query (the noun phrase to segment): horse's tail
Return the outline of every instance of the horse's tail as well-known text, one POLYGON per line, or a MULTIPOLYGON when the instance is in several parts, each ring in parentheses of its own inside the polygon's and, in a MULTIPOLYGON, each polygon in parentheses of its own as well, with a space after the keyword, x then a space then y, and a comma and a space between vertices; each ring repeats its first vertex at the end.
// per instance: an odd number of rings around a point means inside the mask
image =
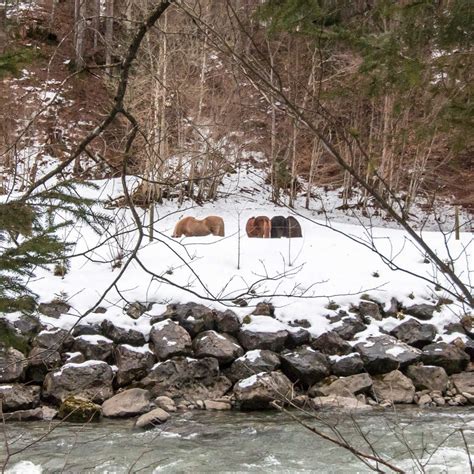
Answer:
POLYGON ((175 226, 174 229, 172 236, 172 238, 178 238, 181 236, 179 235, 178 234, 180 225, 180 221, 178 221, 175 226))

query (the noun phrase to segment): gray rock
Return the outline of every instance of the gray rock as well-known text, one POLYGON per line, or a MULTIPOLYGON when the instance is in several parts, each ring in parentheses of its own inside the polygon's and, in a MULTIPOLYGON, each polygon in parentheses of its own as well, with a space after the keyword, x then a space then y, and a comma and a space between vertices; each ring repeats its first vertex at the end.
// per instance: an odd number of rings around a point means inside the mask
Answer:
POLYGON ((86 360, 84 356, 81 352, 64 352, 61 357, 63 362, 63 365, 67 363, 82 363, 86 360))
POLYGON ((275 401, 284 404, 291 400, 293 388, 289 379, 281 372, 275 371, 275 372, 255 374, 236 383, 233 390, 237 401, 243 410, 256 410, 272 408, 271 402, 275 401))
POLYGON ((45 377, 48 372, 55 369, 61 365, 62 365, 61 357, 58 351, 37 347, 33 347, 28 356, 28 364, 26 372, 26 380, 38 383, 43 383, 45 377))
POLYGON ((85 324, 79 324, 74 327, 71 334, 75 337, 87 335, 102 335, 102 331, 100 325, 98 324, 91 324, 87 323, 85 324))
POLYGON ((159 362, 152 367, 146 377, 139 382, 140 386, 149 389, 154 397, 165 396, 175 399, 195 400, 212 399, 218 398, 225 394, 233 384, 228 379, 220 374, 218 361, 214 358, 208 357, 200 359, 196 359, 187 357, 176 357, 163 362, 159 362))
POLYGON ((113 362, 113 358, 114 346, 113 341, 103 336, 89 335, 76 337, 72 349, 73 351, 80 352, 85 356, 86 360, 99 360, 111 363, 113 362))
POLYGON ((286 351, 282 353, 280 357, 281 363, 281 370, 289 379, 306 387, 310 386, 326 377, 330 374, 330 364, 327 356, 307 346, 303 346, 292 351, 286 351))
POLYGON ((145 304, 137 301, 130 304, 125 307, 124 310, 127 315, 134 319, 137 319, 141 317, 145 312, 150 310, 152 308, 154 303, 151 303, 145 304))
POLYGON ((244 352, 242 348, 232 336, 224 334, 220 334, 215 331, 211 330, 200 333, 193 341, 193 348, 195 356, 199 358, 206 357, 214 357, 223 365, 231 363, 234 360, 244 354, 244 352))
POLYGON ((223 312, 216 312, 215 317, 215 322, 217 331, 223 333, 227 333, 233 335, 237 335, 241 325, 238 317, 232 310, 227 310, 223 312))
POLYGON ((216 411, 230 410, 232 407, 230 401, 226 402, 222 401, 208 400, 204 400, 204 405, 206 410, 218 410, 216 411))
POLYGON ((461 372, 465 370, 470 360, 468 355, 461 349, 453 345, 442 342, 435 343, 425 346, 422 353, 422 360, 425 365, 433 365, 443 367, 448 375, 461 372))
POLYGON ((170 398, 165 396, 159 396, 154 400, 155 406, 164 410, 169 413, 170 412, 174 412, 177 410, 176 405, 173 399, 170 398))
POLYGON ((347 397, 336 395, 331 395, 323 397, 316 397, 311 400, 313 408, 317 410, 327 408, 348 411, 352 411, 369 410, 372 408, 370 406, 361 401, 356 398, 351 397, 347 397))
POLYGON ((60 328, 52 330, 44 330, 39 333, 33 340, 33 346, 56 350, 60 352, 69 350, 72 346, 74 342, 74 339, 69 332, 60 328))
POLYGON ((311 394, 322 396, 336 395, 346 397, 354 397, 359 394, 364 393, 368 393, 372 387, 373 383, 371 377, 366 373, 359 374, 340 378, 329 384, 318 386, 311 394))
POLYGON ((145 377, 150 368, 155 364, 156 358, 153 352, 147 346, 137 347, 125 344, 119 345, 115 348, 115 359, 117 367, 116 380, 117 385, 122 386, 128 385, 135 380, 139 380, 144 377, 145 377))
POLYGON ((191 353, 191 339, 189 333, 177 323, 169 319, 167 319, 159 323, 153 324, 150 335, 150 340, 151 346, 158 360, 165 360, 172 357, 182 355, 186 355, 191 353))
POLYGON ((263 372, 272 372, 279 368, 280 364, 280 360, 277 354, 271 351, 256 349, 248 352, 234 361, 226 375, 234 382, 251 376, 252 375, 263 372))
POLYGON ((352 347, 347 341, 340 337, 337 333, 333 331, 325 332, 311 343, 312 348, 321 352, 328 355, 340 355, 340 356, 348 354, 352 351, 352 347))
POLYGON ((155 409, 147 413, 140 416, 135 423, 135 427, 140 428, 152 428, 156 426, 166 422, 170 416, 167 412, 160 408, 155 408, 155 409))
POLYGON ((378 304, 374 302, 370 301, 368 301, 362 300, 364 301, 360 301, 358 309, 359 309, 359 313, 363 318, 368 317, 370 317, 376 320, 382 320, 382 315, 378 304))
POLYGON ((38 311, 43 314, 50 317, 58 319, 62 314, 66 313, 70 310, 71 306, 65 302, 59 301, 53 301, 49 303, 40 303, 38 306, 38 311))
POLYGON ((395 371, 374 377, 373 382, 373 391, 376 397, 380 401, 389 401, 393 403, 413 403, 415 392, 415 387, 411 379, 405 376, 399 370, 393 370, 395 371))
POLYGON ((184 304, 174 304, 168 305, 165 313, 157 317, 152 318, 151 324, 154 324, 159 321, 162 321, 168 318, 179 322, 179 324, 187 330, 192 337, 194 337, 202 331, 215 329, 215 322, 216 312, 209 308, 203 305, 191 302, 184 304))
POLYGON ((261 302, 256 305, 256 306, 254 310, 251 314, 255 315, 264 316, 268 316, 274 318, 275 314, 274 313, 275 309, 273 304, 269 302, 261 302))
POLYGON ((0 383, 17 381, 22 378, 25 369, 27 365, 27 362, 24 355, 19 351, 11 347, 7 348, 0 346, 0 383))
POLYGON ((356 334, 366 329, 367 327, 360 319, 359 317, 355 316, 347 316, 341 319, 341 324, 334 328, 333 327, 333 331, 339 335, 343 339, 348 340, 352 340, 355 335, 356 334))
POLYGON ((26 336, 29 341, 40 332, 43 328, 43 327, 39 320, 35 316, 27 314, 22 314, 10 324, 14 325, 13 326, 21 335, 26 336))
POLYGON ((424 390, 437 391, 444 393, 447 388, 449 380, 445 370, 441 367, 417 365, 412 365, 407 368, 406 374, 413 382, 416 390, 424 390))
POLYGON ((418 321, 414 319, 409 319, 402 323, 392 330, 390 334, 405 343, 417 348, 421 349, 425 346, 433 341, 437 334, 436 326, 429 324, 422 324, 418 321))
POLYGON ((6 385, 4 384, 0 386, 0 404, 4 412, 9 412, 19 410, 27 410, 35 408, 40 404, 40 386, 28 386, 20 384, 16 384, 6 385))
POLYGON ((334 375, 341 376, 348 376, 361 373, 365 370, 363 361, 358 353, 353 353, 343 356, 334 356, 330 357, 331 371, 334 375))
POLYGON ((113 372, 110 366, 104 362, 100 361, 87 361, 81 364, 75 364, 71 363, 67 364, 57 371, 48 373, 44 381, 43 388, 43 397, 47 400, 51 400, 52 402, 59 403, 71 395, 88 399, 96 403, 101 403, 113 395, 112 383, 113 377, 113 372))
POLYGON ((456 374, 451 376, 451 380, 458 393, 472 400, 472 397, 474 397, 474 372, 461 372, 463 373, 456 374), (469 393, 470 397, 467 395, 469 393))
POLYGON ((114 343, 119 344, 128 344, 136 346, 142 346, 146 343, 146 339, 142 332, 131 328, 126 328, 116 325, 112 322, 108 320, 103 320, 101 326, 102 334, 111 339, 114 343))
POLYGON ((241 327, 241 328, 238 334, 238 339, 240 343, 245 350, 263 349, 270 350, 274 352, 280 352, 284 348, 286 340, 288 336, 288 331, 282 330, 271 332, 260 331, 245 329, 245 325, 241 327))
POLYGON ((296 330, 288 330, 288 336, 286 340, 285 344, 287 348, 292 349, 309 343, 311 338, 310 334, 306 329, 300 328, 296 330))
POLYGON ((415 317, 421 320, 430 320, 433 316, 434 311, 438 308, 436 306, 427 304, 417 304, 404 309, 404 313, 415 317))
POLYGON ((12 412, 3 414, 5 421, 34 421, 43 420, 43 411, 41 407, 31 409, 23 410, 19 410, 12 412))
POLYGON ((150 393, 146 390, 139 388, 133 388, 119 393, 107 400, 102 405, 102 412, 104 417, 127 417, 134 416, 148 412, 150 409, 150 393))
POLYGON ((421 356, 421 351, 401 342, 390 336, 381 336, 369 337, 367 341, 358 344, 354 347, 359 353, 367 371, 371 374, 377 374, 386 373, 399 368, 403 368, 419 361, 421 356))

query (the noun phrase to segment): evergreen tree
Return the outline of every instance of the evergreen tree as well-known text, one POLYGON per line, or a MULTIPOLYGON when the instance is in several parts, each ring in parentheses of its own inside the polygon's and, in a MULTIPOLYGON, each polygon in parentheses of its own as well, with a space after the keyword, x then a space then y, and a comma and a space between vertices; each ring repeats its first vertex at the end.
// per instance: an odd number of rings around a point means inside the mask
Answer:
MULTIPOLYGON (((33 276, 36 268, 64 262, 72 244, 60 238, 60 230, 70 227, 74 223, 81 222, 88 223, 98 234, 111 221, 107 216, 93 211, 94 200, 80 197, 76 190, 74 181, 62 182, 47 190, 31 196, 26 200, 21 199, 0 203, 0 312, 34 309, 36 296, 28 287, 28 282, 33 276), (69 216, 67 220, 56 219, 58 213, 69 216)), ((93 184, 82 184, 82 186, 94 187, 93 184)))

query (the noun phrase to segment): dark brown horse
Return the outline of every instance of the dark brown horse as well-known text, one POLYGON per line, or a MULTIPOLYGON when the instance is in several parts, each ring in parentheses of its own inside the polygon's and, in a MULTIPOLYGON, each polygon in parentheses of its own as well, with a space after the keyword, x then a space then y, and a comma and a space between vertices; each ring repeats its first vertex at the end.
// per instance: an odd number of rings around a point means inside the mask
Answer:
POLYGON ((194 236, 205 236, 211 234, 218 236, 224 236, 224 222, 222 218, 217 216, 209 216, 201 220, 196 219, 193 217, 186 217, 182 219, 176 224, 172 237, 180 237, 183 235, 187 237, 194 236))
POLYGON ((270 238, 271 229, 271 223, 269 218, 265 216, 258 216, 256 217, 251 217, 247 222, 246 226, 246 230, 248 237, 270 238))
POLYGON ((287 220, 285 217, 281 216, 276 216, 271 219, 271 238, 275 238, 288 237, 287 220))
POLYGON ((292 216, 290 216, 286 219, 287 223, 287 237, 290 238, 297 238, 302 237, 302 230, 300 225, 296 218, 292 216))

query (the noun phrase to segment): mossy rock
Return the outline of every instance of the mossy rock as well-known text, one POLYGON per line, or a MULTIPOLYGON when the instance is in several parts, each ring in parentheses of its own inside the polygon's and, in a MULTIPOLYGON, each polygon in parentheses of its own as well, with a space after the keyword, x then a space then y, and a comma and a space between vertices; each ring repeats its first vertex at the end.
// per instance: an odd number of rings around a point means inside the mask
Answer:
POLYGON ((78 423, 98 422, 101 418, 101 407, 98 405, 86 399, 69 395, 61 404, 58 414, 59 418, 69 422, 78 423))
POLYGON ((12 51, 8 51, 0 55, 0 79, 8 75, 18 75, 21 69, 27 65, 32 63, 40 57, 40 55, 35 49, 27 47, 23 47, 12 51))
POLYGON ((27 355, 30 349, 28 338, 20 334, 4 319, 0 319, 0 346, 7 348, 12 347, 24 354, 27 355))

